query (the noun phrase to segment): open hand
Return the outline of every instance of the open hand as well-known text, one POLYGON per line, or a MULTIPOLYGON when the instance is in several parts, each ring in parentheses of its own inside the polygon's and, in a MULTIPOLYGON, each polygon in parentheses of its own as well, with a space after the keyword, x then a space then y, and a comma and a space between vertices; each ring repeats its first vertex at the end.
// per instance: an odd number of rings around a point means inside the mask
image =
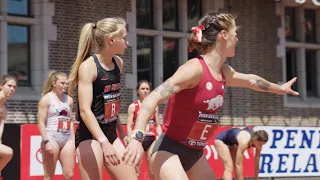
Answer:
POLYGON ((290 94, 296 96, 300 95, 299 94, 299 93, 293 90, 292 90, 291 86, 296 82, 297 78, 297 77, 294 78, 284 84, 280 86, 281 88, 281 93, 279 94, 290 94))

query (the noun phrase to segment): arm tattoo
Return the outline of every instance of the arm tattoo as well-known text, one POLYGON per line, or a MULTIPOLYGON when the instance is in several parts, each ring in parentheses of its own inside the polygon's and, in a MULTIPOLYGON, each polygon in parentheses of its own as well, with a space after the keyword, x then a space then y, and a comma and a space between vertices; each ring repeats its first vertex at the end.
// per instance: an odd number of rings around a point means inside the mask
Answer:
POLYGON ((255 85, 259 87, 261 89, 267 91, 270 89, 270 83, 267 81, 263 79, 256 79, 255 85))
POLYGON ((161 85, 162 87, 160 91, 161 98, 162 96, 163 98, 168 96, 169 95, 175 94, 176 93, 173 86, 171 85, 169 81, 166 81, 161 85))

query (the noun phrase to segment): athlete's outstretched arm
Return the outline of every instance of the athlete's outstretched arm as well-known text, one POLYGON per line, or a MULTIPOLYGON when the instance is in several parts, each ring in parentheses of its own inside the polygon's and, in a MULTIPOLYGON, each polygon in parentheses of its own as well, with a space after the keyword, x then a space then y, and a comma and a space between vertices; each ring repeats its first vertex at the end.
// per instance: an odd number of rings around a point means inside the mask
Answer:
POLYGON ((259 168, 260 159, 262 147, 256 147, 255 158, 255 166, 254 173, 255 177, 254 175, 254 180, 258 180, 259 179, 258 177, 260 169, 259 168))
MULTIPOLYGON (((202 67, 200 63, 197 59, 192 59, 187 62, 183 65, 179 67, 175 74, 153 91, 143 100, 141 107, 139 111, 135 126, 135 130, 144 131, 149 120, 152 114, 155 110, 158 104, 166 100, 175 94, 184 89, 192 88, 196 86, 200 82, 202 75, 202 67)), ((123 154, 123 159, 125 163, 131 164, 138 165, 141 159, 143 153, 143 149, 140 142, 133 138, 130 142, 123 154)))
POLYGON ((157 105, 155 112, 155 122, 156 128, 157 136, 160 136, 162 134, 162 130, 161 125, 159 119, 159 109, 157 105))
POLYGON ((257 75, 253 74, 246 74, 240 73, 236 71, 230 66, 225 64, 223 67, 223 71, 225 75, 226 80, 226 84, 227 86, 236 87, 243 87, 252 89, 257 91, 264 92, 268 92, 278 94, 291 94, 296 96, 300 94, 299 93, 291 89, 292 84, 295 83, 295 82, 297 78, 294 78, 282 85, 275 84, 268 81, 257 75))
POLYGON ((167 100, 172 96, 182 90, 195 87, 200 81, 202 76, 202 69, 201 65, 198 60, 193 59, 180 66, 177 71, 173 75, 149 94, 143 101, 136 120, 135 130, 140 130, 144 131, 146 127, 147 123, 158 104, 159 104, 167 100))

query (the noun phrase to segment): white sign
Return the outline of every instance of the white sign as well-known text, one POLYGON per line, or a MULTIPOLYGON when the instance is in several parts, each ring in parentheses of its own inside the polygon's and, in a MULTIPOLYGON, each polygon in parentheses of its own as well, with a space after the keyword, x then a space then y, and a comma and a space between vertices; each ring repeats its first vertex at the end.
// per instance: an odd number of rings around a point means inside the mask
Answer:
MULTIPOLYGON (((313 4, 317 6, 320 6, 320 1, 318 0, 312 0, 313 4)), ((296 3, 302 4, 306 2, 306 0, 295 0, 296 3)))
POLYGON ((261 154, 260 163, 260 170, 259 177, 267 177, 312 176, 320 176, 320 128, 302 127, 290 127, 268 126, 256 126, 253 131, 260 130, 264 130, 268 132, 269 138, 268 142, 263 146, 261 154))
MULTIPOLYGON (((44 174, 43 166, 42 161, 42 154, 40 149, 40 145, 42 140, 41 136, 30 136, 30 176, 43 176, 44 174)), ((58 160, 55 171, 55 175, 62 175, 62 170, 60 162, 58 160)))

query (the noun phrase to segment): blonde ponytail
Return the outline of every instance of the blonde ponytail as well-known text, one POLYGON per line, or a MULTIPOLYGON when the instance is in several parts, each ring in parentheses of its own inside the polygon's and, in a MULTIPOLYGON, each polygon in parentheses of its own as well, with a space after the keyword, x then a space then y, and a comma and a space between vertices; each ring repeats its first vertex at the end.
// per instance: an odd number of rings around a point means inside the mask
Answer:
POLYGON ((68 94, 73 97, 75 87, 77 86, 78 80, 78 71, 81 64, 86 59, 93 53, 95 44, 97 48, 105 48, 105 39, 110 35, 118 35, 121 33, 121 29, 125 27, 126 23, 124 19, 116 17, 112 18, 105 18, 97 22, 96 24, 92 23, 88 23, 83 26, 80 35, 78 46, 78 51, 76 59, 71 68, 69 79, 69 83, 68 94))
POLYGON ((91 53, 93 49, 93 40, 94 42, 93 33, 93 28, 97 26, 93 23, 88 23, 83 26, 81 31, 78 45, 78 49, 77 56, 75 61, 71 67, 71 70, 69 78, 69 84, 68 93, 72 98, 73 94, 73 93, 78 81, 78 71, 81 64, 91 53))

